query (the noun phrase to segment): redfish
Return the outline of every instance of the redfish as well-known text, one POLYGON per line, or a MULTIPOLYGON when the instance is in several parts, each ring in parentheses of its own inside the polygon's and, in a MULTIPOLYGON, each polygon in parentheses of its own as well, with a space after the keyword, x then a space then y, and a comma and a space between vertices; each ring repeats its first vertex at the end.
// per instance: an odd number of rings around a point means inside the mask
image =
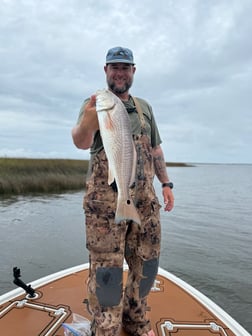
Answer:
POLYGON ((140 225, 141 223, 140 218, 129 192, 130 186, 135 182, 136 164, 136 151, 132 136, 130 120, 125 106, 119 98, 109 90, 98 90, 96 94, 96 108, 100 130, 104 148, 108 161, 108 183, 110 186, 115 180, 118 192, 117 205, 115 216, 115 223, 119 223, 124 220, 132 220, 140 225))

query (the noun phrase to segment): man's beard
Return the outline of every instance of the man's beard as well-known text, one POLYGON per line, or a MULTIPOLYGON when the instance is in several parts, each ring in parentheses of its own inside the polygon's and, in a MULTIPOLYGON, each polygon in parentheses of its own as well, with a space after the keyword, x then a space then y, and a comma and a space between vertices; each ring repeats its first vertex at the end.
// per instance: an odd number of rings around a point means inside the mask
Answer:
POLYGON ((126 82, 124 86, 119 88, 118 88, 114 82, 111 82, 107 81, 108 86, 110 90, 116 94, 122 94, 128 91, 132 85, 132 81, 130 82, 126 82))

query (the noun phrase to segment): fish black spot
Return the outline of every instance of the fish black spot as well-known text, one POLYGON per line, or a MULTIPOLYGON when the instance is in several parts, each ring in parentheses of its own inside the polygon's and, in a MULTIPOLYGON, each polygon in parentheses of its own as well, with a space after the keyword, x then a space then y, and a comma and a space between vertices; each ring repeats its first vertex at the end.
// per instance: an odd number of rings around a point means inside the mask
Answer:
POLYGON ((127 200, 127 204, 130 205, 131 203, 131 201, 129 200, 127 200))

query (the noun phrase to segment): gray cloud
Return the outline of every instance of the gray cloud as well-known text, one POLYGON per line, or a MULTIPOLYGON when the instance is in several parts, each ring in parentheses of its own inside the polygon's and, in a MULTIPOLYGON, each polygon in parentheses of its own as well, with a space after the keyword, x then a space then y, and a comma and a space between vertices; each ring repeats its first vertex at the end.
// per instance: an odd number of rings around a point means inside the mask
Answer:
POLYGON ((76 121, 82 100, 106 84, 103 71, 104 60, 107 49, 116 45, 123 45, 133 49, 137 66, 132 94, 145 98, 152 104, 163 141, 166 161, 212 162, 252 162, 251 147, 252 142, 251 135, 252 119, 251 110, 252 100, 250 92, 252 77, 252 46, 250 41, 252 5, 251 1, 208 0, 150 1, 137 2, 129 0, 123 3, 114 1, 46 0, 39 2, 27 0, 5 0, 0 3, 1 18, 0 33, 0 124, 1 156, 69 157, 73 158, 88 157, 88 152, 75 149, 70 136, 71 128, 76 121))

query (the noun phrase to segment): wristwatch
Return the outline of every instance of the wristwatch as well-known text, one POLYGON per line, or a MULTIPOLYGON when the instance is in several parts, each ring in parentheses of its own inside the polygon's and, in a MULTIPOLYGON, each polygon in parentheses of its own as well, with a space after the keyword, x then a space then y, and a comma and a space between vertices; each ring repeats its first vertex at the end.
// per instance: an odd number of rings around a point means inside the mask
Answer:
POLYGON ((164 183, 162 184, 162 188, 166 187, 170 187, 168 188, 173 189, 174 186, 172 182, 167 182, 169 183, 164 183))

